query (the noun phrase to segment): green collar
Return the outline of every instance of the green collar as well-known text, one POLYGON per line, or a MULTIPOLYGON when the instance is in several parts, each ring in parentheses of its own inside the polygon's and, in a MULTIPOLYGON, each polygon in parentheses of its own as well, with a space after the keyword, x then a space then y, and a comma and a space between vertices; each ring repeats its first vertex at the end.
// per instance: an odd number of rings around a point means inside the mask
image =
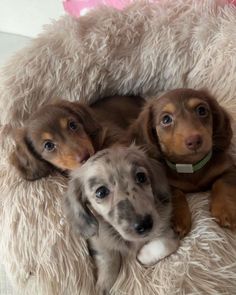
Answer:
POLYGON ((168 166, 173 170, 174 170, 179 173, 193 173, 199 170, 205 166, 210 160, 212 156, 212 151, 210 151, 204 158, 195 164, 175 164, 167 160, 165 160, 168 166))

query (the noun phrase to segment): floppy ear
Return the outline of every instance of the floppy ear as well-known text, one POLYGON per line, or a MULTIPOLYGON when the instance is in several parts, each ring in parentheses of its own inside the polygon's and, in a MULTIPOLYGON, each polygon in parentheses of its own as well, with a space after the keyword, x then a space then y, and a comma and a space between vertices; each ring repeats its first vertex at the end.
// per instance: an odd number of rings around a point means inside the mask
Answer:
POLYGON ((158 205, 158 201, 162 203, 163 205, 167 205, 169 204, 171 200, 171 196, 170 187, 168 183, 164 168, 160 162, 152 158, 149 158, 149 167, 151 179, 151 184, 154 196, 157 203, 158 205))
POLYGON ((98 230, 98 222, 94 216, 88 208, 86 204, 86 197, 82 185, 77 178, 71 181, 68 188, 65 198, 64 205, 64 209, 67 217, 69 221, 72 225, 73 229, 87 239, 97 234, 98 230))
POLYGON ((227 149, 230 145, 232 138, 233 134, 232 130, 230 117, 228 113, 224 110, 224 108, 220 106, 216 99, 209 97, 208 102, 210 105, 213 117, 213 149, 217 151, 223 151, 227 149))
POLYGON ((158 141, 155 129, 153 122, 153 110, 152 103, 147 103, 147 104, 143 109, 136 120, 131 126, 130 128, 129 135, 128 135, 130 140, 134 139, 136 144, 140 145, 141 144, 149 143, 154 144, 156 145, 158 141))
POLYGON ((52 170, 52 165, 38 158, 27 140, 26 130, 22 128, 15 131, 13 135, 16 142, 16 148, 10 156, 10 163, 15 166, 20 173, 23 178, 27 180, 32 181, 48 176, 52 170))

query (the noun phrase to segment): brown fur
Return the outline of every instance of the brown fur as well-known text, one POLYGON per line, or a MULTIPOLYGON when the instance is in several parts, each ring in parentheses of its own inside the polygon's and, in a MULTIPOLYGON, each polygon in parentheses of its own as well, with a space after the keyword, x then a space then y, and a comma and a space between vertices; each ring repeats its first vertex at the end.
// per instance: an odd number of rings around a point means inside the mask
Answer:
MULTIPOLYGON (((189 231, 191 227, 191 216, 186 199, 185 193, 194 192, 212 188, 211 195, 211 203, 210 207, 212 215, 220 225, 234 229, 236 228, 236 169, 231 158, 227 152, 231 142, 232 134, 230 119, 225 110, 205 91, 198 91, 190 89, 178 89, 169 92, 148 102, 136 121, 131 125, 128 137, 128 140, 135 138, 137 144, 151 144, 152 146, 161 150, 163 158, 175 163, 187 163, 194 164, 201 160, 211 149, 213 152, 211 160, 201 169, 191 174, 178 173, 170 168, 164 161, 168 178, 173 189, 173 208, 174 206, 173 221, 175 230, 182 236, 186 235, 189 231), (165 114, 171 114, 175 122, 169 126, 163 126, 162 120, 165 114), (200 138, 200 146, 190 149, 186 144, 193 138, 200 138), (203 105, 207 110, 207 117, 199 117, 196 110, 199 105, 203 105)), ((151 156, 156 155, 153 152, 151 156)))
POLYGON ((118 97, 114 96, 105 98, 89 107, 83 104, 76 102, 60 101, 56 103, 44 106, 30 116, 24 127, 19 129, 14 132, 14 136, 16 143, 16 148, 11 156, 10 161, 19 171, 22 177, 28 180, 35 180, 47 176, 57 168, 62 171, 72 170, 80 166, 92 155, 100 149, 108 147, 120 137, 122 137, 122 132, 138 115, 144 100, 139 97, 118 97), (46 142, 55 144, 55 148, 49 151, 44 147, 46 142), (69 125, 72 122, 75 129, 70 129, 69 125))

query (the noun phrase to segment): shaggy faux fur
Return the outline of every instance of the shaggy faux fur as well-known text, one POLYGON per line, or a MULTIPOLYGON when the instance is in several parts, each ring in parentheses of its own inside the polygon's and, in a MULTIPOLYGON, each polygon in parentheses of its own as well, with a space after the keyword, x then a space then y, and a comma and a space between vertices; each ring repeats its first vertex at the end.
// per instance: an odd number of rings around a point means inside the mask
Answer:
MULTIPOLYGON (((13 167, 8 164, 8 157, 13 148, 13 142, 9 135, 12 127, 21 125, 31 112, 58 96, 71 100, 90 102, 101 96, 116 94, 135 94, 150 96, 176 87, 189 87, 193 88, 208 87, 211 92, 235 119, 236 112, 236 7, 212 0, 162 0, 156 3, 136 3, 122 12, 109 8, 101 8, 79 19, 64 17, 46 28, 45 32, 8 62, 0 78, 0 120, 1 128, 0 175, 0 259, 4 264, 16 288, 16 293, 48 295, 77 294, 94 295, 92 267, 84 241, 72 233, 61 209, 62 197, 66 184, 62 177, 52 177, 31 183, 21 179, 13 167)), ((141 295, 168 294, 236 294, 236 235, 219 227, 209 216, 208 207, 208 196, 204 194, 190 196, 189 200, 193 216, 193 230, 183 241, 177 253, 162 261, 152 268, 143 268, 134 261, 125 260, 124 265, 114 289, 115 294, 141 295)), ((236 150, 232 147, 232 154, 236 156, 236 150)))

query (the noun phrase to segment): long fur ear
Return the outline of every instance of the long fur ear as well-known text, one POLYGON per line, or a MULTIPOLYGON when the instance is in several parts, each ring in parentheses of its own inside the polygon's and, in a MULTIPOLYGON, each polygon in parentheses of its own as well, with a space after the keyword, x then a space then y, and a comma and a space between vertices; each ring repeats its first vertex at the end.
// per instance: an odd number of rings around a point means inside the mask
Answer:
POLYGON ((64 204, 64 208, 66 215, 74 230, 80 234, 87 239, 95 235, 98 231, 98 222, 94 216, 88 208, 86 204, 86 197, 82 185, 78 179, 78 178, 71 180, 65 198, 64 204))
POLYGON ((223 107, 220 106, 216 99, 212 97, 206 92, 205 91, 205 95, 210 106, 212 112, 213 118, 213 149, 216 151, 225 151, 230 145, 232 138, 233 134, 231 124, 231 120, 229 114, 225 111, 223 107))
POLYGON ((52 172, 53 168, 51 164, 39 159, 35 153, 27 140, 26 131, 24 128, 15 131, 13 135, 16 142, 16 148, 10 156, 10 163, 16 167, 22 177, 27 180, 32 181, 48 176, 52 172))
POLYGON ((128 136, 129 140, 135 140, 136 145, 149 144, 157 144, 157 138, 153 121, 153 112, 152 103, 147 103, 147 104, 143 109, 136 120, 134 122, 130 127, 128 136))
POLYGON ((149 167, 151 178, 151 183, 154 196, 158 204, 158 201, 162 203, 164 205, 169 205, 171 200, 171 194, 170 187, 168 183, 164 168, 160 162, 152 158, 149 158, 149 167))

